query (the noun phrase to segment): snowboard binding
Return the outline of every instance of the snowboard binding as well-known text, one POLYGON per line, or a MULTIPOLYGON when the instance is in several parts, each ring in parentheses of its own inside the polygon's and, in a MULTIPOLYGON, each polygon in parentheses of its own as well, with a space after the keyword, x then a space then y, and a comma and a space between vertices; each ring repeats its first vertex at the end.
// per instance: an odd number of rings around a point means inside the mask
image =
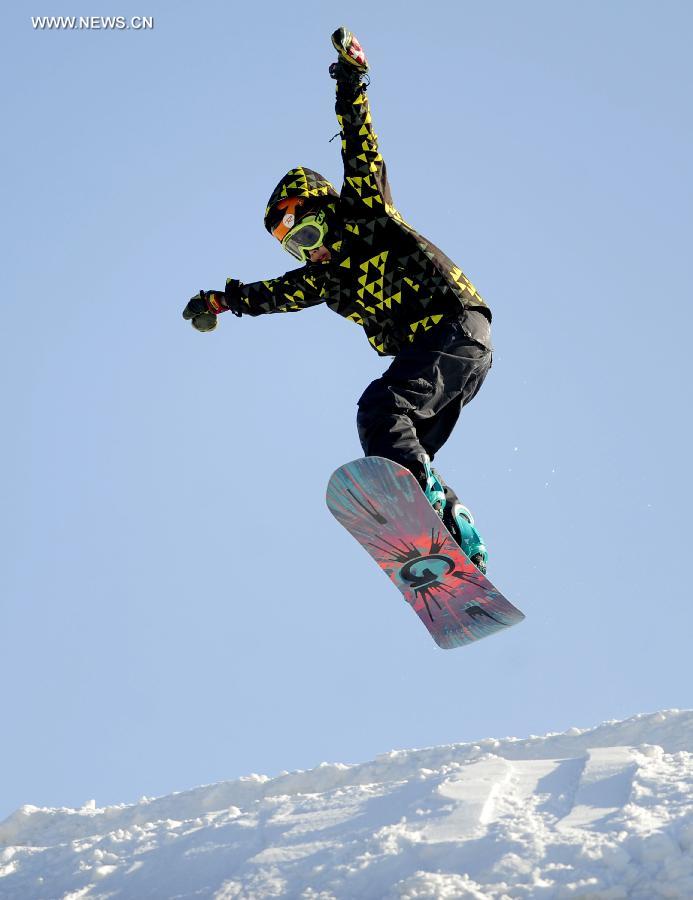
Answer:
POLYGON ((453 538, 484 576, 487 571, 488 553, 482 537, 474 525, 474 519, 470 510, 460 502, 455 493, 445 484, 429 462, 424 463, 426 481, 424 487, 426 498, 440 517, 453 538))
POLYGON ((443 515, 443 521, 453 537, 475 566, 485 575, 487 572, 488 552, 481 536, 474 525, 474 519, 469 509, 457 500, 446 506, 447 515, 443 515))
POLYGON ((425 482, 423 488, 427 499, 440 518, 444 519, 444 511, 447 503, 444 484, 437 474, 431 467, 430 462, 424 462, 425 482))

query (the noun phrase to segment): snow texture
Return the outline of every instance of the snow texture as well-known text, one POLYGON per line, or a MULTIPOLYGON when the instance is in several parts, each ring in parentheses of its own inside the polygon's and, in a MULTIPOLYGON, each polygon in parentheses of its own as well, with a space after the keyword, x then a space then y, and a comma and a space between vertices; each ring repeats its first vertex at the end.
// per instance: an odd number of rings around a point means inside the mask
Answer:
POLYGON ((166 898, 277 898, 388 900, 563 898, 598 900, 693 899, 693 712, 672 710, 543 737, 484 741, 418 750, 395 751, 360 765, 323 764, 314 769, 270 778, 256 775, 128 805, 99 808, 92 802, 79 809, 43 809, 25 805, 0 824, 0 898, 83 900, 166 898))

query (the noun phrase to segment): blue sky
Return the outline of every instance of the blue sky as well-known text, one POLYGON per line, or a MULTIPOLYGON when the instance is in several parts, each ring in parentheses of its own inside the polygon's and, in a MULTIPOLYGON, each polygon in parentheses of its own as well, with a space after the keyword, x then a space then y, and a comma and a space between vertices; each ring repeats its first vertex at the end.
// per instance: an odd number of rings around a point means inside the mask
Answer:
POLYGON ((12 5, 4 14, 5 139, 3 143, 3 512, 0 539, 1 818, 23 803, 42 805, 125 802, 241 775, 363 760, 395 748, 553 731, 660 708, 692 706, 689 644, 693 626, 689 581, 691 245, 690 5, 683 3, 416 3, 190 4, 148 1, 133 8, 12 5), (285 170, 303 163, 340 182, 329 35, 342 22, 357 32, 372 62, 371 104, 396 203, 406 218, 462 266, 494 310, 495 363, 487 382, 436 461, 473 511, 491 550, 491 578, 528 617, 519 627, 466 649, 440 652, 372 562, 328 514, 323 493, 332 469, 360 454, 355 425, 355 400, 384 367, 358 328, 322 308, 252 320, 224 317, 214 335, 198 335, 179 316, 188 297, 234 276, 250 282, 294 267, 261 226, 266 198, 285 170), (153 31, 35 31, 30 15, 152 15, 153 31))

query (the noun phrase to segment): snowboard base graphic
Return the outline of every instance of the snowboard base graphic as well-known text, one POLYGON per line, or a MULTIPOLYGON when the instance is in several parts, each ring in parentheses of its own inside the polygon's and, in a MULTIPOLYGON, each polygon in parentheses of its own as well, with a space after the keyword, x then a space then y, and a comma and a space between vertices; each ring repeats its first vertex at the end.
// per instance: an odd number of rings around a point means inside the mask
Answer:
POLYGON ((427 500, 417 481, 408 469, 388 459, 372 456, 358 459, 342 466, 333 473, 328 484, 326 499, 329 510, 367 551, 389 577, 418 615, 438 645, 445 649, 463 646, 520 622, 525 615, 514 607, 473 564, 453 539, 427 500))

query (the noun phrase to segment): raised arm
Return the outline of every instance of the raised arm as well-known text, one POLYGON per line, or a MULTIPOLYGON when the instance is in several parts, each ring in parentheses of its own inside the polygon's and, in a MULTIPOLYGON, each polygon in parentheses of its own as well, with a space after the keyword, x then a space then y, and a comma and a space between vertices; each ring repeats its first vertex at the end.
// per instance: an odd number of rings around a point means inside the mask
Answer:
POLYGON ((341 135, 341 149, 344 168, 344 182, 341 194, 342 201, 363 215, 384 213, 386 204, 393 205, 384 161, 378 150, 377 136, 373 128, 369 102, 366 94, 368 65, 363 52, 354 35, 342 27, 332 35, 332 41, 339 54, 339 61, 330 67, 330 74, 336 81, 336 112, 341 135))

